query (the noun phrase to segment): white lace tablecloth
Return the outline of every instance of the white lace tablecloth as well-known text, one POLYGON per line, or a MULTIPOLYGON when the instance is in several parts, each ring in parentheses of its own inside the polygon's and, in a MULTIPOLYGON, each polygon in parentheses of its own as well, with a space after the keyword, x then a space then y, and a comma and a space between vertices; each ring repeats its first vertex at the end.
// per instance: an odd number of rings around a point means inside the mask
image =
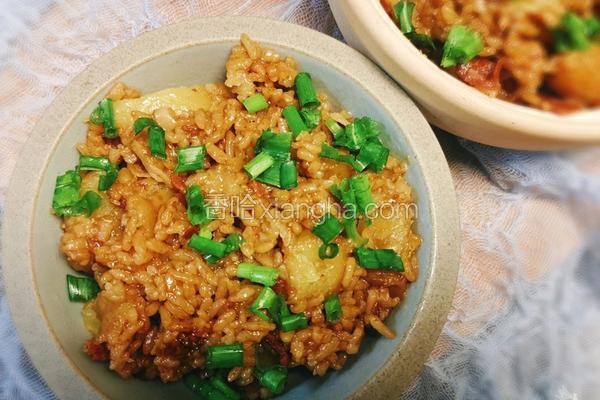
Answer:
MULTIPOLYGON (((439 137, 451 165, 460 204, 463 236, 461 270, 452 309, 443 333, 421 375, 403 399, 600 399, 600 148, 562 153, 536 153, 501 150, 468 142, 440 133, 439 137)), ((37 119, 59 91, 94 59, 122 42, 145 31, 194 16, 231 14, 262 15, 304 25, 341 38, 325 0, 199 1, 171 0, 92 1, 0 0, 0 210, 15 161, 37 119)), ((32 366, 15 333, 0 284, 0 399, 50 399, 55 397, 32 366)), ((11 243, 1 243, 2 251, 11 251, 11 243)))

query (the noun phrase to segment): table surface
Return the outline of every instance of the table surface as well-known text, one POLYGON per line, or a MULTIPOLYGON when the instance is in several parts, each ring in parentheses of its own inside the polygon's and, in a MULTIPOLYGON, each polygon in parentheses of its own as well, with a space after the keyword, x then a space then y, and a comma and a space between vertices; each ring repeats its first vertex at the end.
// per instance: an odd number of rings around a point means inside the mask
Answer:
MULTIPOLYGON (((460 206, 462 235, 461 267, 457 289, 448 321, 434 351, 420 376, 403 398, 408 399, 595 399, 600 396, 600 265, 600 148, 554 153, 532 153, 498 149, 469 142, 438 131, 438 136, 451 167, 460 206)), ((45 108, 65 85, 94 59, 124 41, 145 31, 189 17, 207 15, 257 15, 281 19, 307 26, 342 39, 325 0, 195 1, 99 1, 0 0, 0 133, 0 213, 13 166, 31 130, 45 108)), ((0 280, 0 383, 0 399, 54 398, 31 364, 13 328, 0 280)), ((0 251, 10 251, 10 243, 0 243, 0 251)))

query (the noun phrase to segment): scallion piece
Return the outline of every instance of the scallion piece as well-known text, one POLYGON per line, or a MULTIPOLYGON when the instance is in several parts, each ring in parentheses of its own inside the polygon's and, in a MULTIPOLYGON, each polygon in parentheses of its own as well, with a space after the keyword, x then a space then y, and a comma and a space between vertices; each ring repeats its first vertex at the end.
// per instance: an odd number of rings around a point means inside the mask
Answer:
POLYGON ((244 168, 249 175, 254 179, 255 179, 273 165, 275 161, 273 157, 266 152, 261 152, 245 165, 244 168))
POLYGON ((99 177, 98 191, 104 191, 111 187, 117 177, 118 173, 117 167, 110 163, 109 158, 80 155, 79 162, 79 168, 82 170, 91 170, 104 171, 105 173, 99 177))
POLYGON ((344 146, 353 151, 359 150, 366 141, 367 137, 367 132, 362 124, 355 121, 346 126, 344 135, 345 141, 344 146))
POLYGON ((442 68, 447 68, 466 63, 473 59, 475 57, 482 51, 484 46, 481 37, 478 33, 463 25, 454 25, 449 33, 443 49, 443 55, 441 63, 442 68))
POLYGON ((298 314, 292 314, 281 318, 281 329, 283 332, 287 332, 305 328, 308 327, 308 320, 303 312, 298 314))
POLYGON ((280 170, 279 187, 282 189, 290 189, 298 186, 298 177, 297 170, 296 161, 292 160, 281 162, 280 170))
POLYGON ((227 251, 227 246, 226 244, 202 237, 196 234, 189 239, 188 246, 197 251, 205 255, 209 255, 217 257, 222 258, 226 255, 227 251))
POLYGON ((284 162, 277 160, 275 160, 274 164, 270 167, 264 172, 262 174, 255 178, 256 181, 267 184, 274 187, 281 188, 281 168, 284 162))
POLYGON ((339 247, 337 244, 333 243, 324 243, 320 246, 318 254, 320 258, 323 259, 330 259, 334 258, 338 255, 339 251, 339 247))
POLYGON ((437 46, 432 37, 428 35, 419 33, 414 31, 405 35, 413 44, 413 45, 422 50, 436 50, 437 46))
POLYGON ((279 274, 278 269, 263 266, 251 263, 240 263, 237 268, 236 275, 238 278, 247 279, 252 282, 261 284, 269 287, 274 285, 276 281, 279 274))
POLYGON ((252 114, 265 109, 269 106, 264 96, 260 93, 256 93, 242 101, 243 104, 249 113, 252 114))
POLYGON ((300 104, 303 109, 305 107, 310 108, 316 108, 321 104, 317 96, 310 74, 305 72, 301 72, 296 75, 295 81, 296 93, 300 104))
POLYGON ((392 249, 373 249, 363 247, 354 249, 354 255, 356 258, 358 264, 362 267, 368 269, 384 269, 399 272, 404 272, 404 267, 403 262, 400 256, 392 249))
POLYGON ((134 133, 137 135, 142 132, 145 128, 150 127, 157 125, 155 121, 153 119, 146 117, 137 118, 133 125, 134 133))
POLYGON ((270 310, 275 308, 278 304, 278 295, 269 287, 264 287, 259 294, 259 295, 249 308, 250 312, 251 311, 260 318, 267 321, 270 318, 264 312, 263 310, 270 310))
POLYGON ((584 21, 585 23, 587 36, 591 38, 599 34, 600 32, 600 19, 597 17, 590 17, 584 21))
POLYGON ((150 149, 151 155, 158 158, 162 159, 166 159, 166 153, 165 132, 160 126, 154 125, 149 128, 148 133, 148 141, 150 149))
POLYGON ((415 6, 414 2, 403 1, 399 1, 393 8, 394 14, 398 21, 400 27, 400 31, 406 34, 414 31, 414 27, 412 21, 412 17, 415 6))
POLYGON ((205 205, 203 196, 200 188, 196 185, 192 185, 186 189, 187 215, 189 220, 192 225, 201 225, 206 223, 210 220, 209 210, 205 205))
POLYGON ((286 316, 291 315, 284 297, 281 295, 277 295, 277 299, 275 304, 267 310, 272 320, 281 328, 281 318, 286 316))
POLYGON ((266 388, 275 395, 279 395, 284 391, 288 376, 288 369, 280 365, 279 365, 264 369, 257 369, 256 372, 259 381, 262 386, 266 388))
POLYGON ((356 196, 352 188, 350 187, 349 178, 346 178, 336 185, 331 185, 330 191, 334 197, 335 197, 341 202, 344 207, 344 216, 347 218, 355 218, 358 211, 356 201, 356 196))
POLYGON ((345 163, 351 165, 356 171, 361 172, 366 168, 367 164, 363 163, 359 161, 353 156, 349 154, 343 154, 337 149, 333 147, 326 143, 323 143, 321 149, 320 157, 324 158, 331 159, 336 161, 345 163))
POLYGON ((342 309, 340 300, 338 294, 332 294, 325 300, 324 305, 326 320, 329 322, 335 322, 340 320, 342 316, 342 309))
MULTIPOLYGON (((233 252, 238 250, 243 242, 243 237, 238 233, 232 233, 224 239, 221 243, 226 246, 225 256, 233 252)), ((207 254, 203 256, 205 260, 208 264, 213 264, 220 260, 223 257, 214 256, 216 255, 207 254)), ((202 236, 202 229, 199 235, 202 236)))
POLYGON ((264 130, 257 142, 254 148, 255 154, 266 152, 276 160, 290 160, 291 156, 290 156, 292 140, 292 134, 288 133, 282 133, 276 134, 269 130, 264 130))
POLYGON ((325 243, 329 243, 339 235, 343 230, 343 226, 336 217, 334 217, 331 213, 327 213, 322 217, 320 219, 312 230, 313 234, 318 237, 325 243))
POLYGON ((234 400, 229 398, 226 394, 222 392, 216 387, 208 380, 201 379, 201 378, 194 374, 190 374, 183 377, 184 384, 193 392, 198 395, 201 399, 206 400, 234 400))
POLYGON ((243 345, 240 343, 235 343, 233 344, 208 346, 206 358, 206 368, 213 369, 240 367, 243 366, 244 358, 243 345))
POLYGON ((360 212, 366 215, 368 213, 369 207, 374 205, 369 181, 367 175, 363 174, 359 174, 353 176, 349 178, 348 182, 350 187, 354 194, 355 198, 355 203, 357 207, 360 212))
POLYGON ((286 120, 289 129, 292 131, 294 138, 298 136, 302 132, 308 132, 309 130, 299 113, 295 106, 291 105, 284 108, 282 112, 283 115, 286 120))
POLYGON ((358 231, 357 226, 357 221, 355 217, 353 218, 345 218, 343 222, 344 227, 345 235, 348 239, 352 240, 357 247, 361 247, 368 243, 368 240, 362 237, 358 231))
POLYGON ((66 276, 69 300, 73 302, 86 302, 95 298, 97 295, 100 289, 98 285, 94 279, 87 277, 81 277, 70 275, 66 276))
POLYGON ((177 164, 175 170, 176 173, 188 172, 198 170, 204 168, 205 152, 205 145, 200 145, 198 146, 193 146, 185 148, 180 148, 176 150, 177 154, 177 164))
POLYGON ((560 26, 553 31, 554 37, 554 43, 556 51, 561 52, 577 50, 585 50, 590 46, 589 35, 592 31, 592 25, 590 25, 576 14, 572 12, 568 12, 562 17, 560 26))
POLYGON ((387 163, 389 155, 389 150, 384 146, 376 139, 368 141, 364 146, 362 146, 355 160, 361 165, 367 165, 368 168, 376 172, 382 171, 387 163))
POLYGON ((312 131, 313 129, 317 127, 320 121, 321 116, 321 112, 317 110, 304 108, 300 110, 300 114, 307 128, 312 131))
POLYGON ((70 170, 57 177, 52 201, 52 207, 56 215, 61 216, 63 215, 63 210, 67 207, 71 206, 79 200, 81 177, 76 170, 70 170))
POLYGON ((97 125, 103 124, 104 128, 103 136, 109 139, 113 139, 118 137, 118 130, 117 130, 114 118, 112 100, 107 98, 100 101, 98 105, 94 111, 90 114, 89 121, 97 125))
POLYGON ((225 395, 226 399, 231 400, 240 400, 241 398, 238 392, 233 389, 219 376, 214 376, 208 381, 212 386, 223 394, 225 395))
POLYGON ((334 120, 332 118, 328 118, 325 120, 325 124, 332 134, 334 140, 340 140, 337 138, 341 138, 344 134, 344 128, 334 120))

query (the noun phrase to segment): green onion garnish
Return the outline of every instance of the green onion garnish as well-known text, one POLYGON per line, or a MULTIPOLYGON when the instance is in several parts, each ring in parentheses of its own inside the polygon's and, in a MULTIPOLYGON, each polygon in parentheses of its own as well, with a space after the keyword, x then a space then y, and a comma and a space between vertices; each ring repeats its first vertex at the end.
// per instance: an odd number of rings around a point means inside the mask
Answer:
POLYGON ((204 380, 194 374, 187 374, 183 379, 184 383, 189 389, 200 397, 204 400, 238 400, 234 398, 230 398, 224 393, 216 387, 208 380, 204 380))
POLYGON ((286 120, 288 127, 292 131, 294 138, 302 132, 308 132, 308 128, 305 124, 303 120, 295 106, 291 105, 284 108, 282 112, 283 115, 286 120))
POLYGON ((376 172, 382 171, 387 163, 389 154, 389 150, 376 139, 371 139, 363 146, 361 148, 356 158, 359 165, 366 165, 370 169, 376 172))
POLYGON ((261 310, 267 310, 267 311, 275 309, 278 305, 278 296, 270 287, 266 286, 261 291, 256 299, 248 309, 260 318, 264 320, 269 320, 269 317, 261 310))
POLYGON ((313 85, 312 79, 309 73, 301 72, 296 75, 295 81, 296 93, 300 104, 303 109, 304 107, 311 108, 315 108, 319 106, 320 102, 317 97, 315 89, 313 85))
POLYGON ((264 172, 254 179, 259 182, 261 182, 281 189, 281 169, 283 162, 276 159, 272 166, 270 167, 264 172))
POLYGON ((103 191, 107 190, 113 184, 117 177, 118 173, 117 167, 110 163, 108 159, 104 157, 99 157, 80 155, 79 162, 79 168, 82 170, 92 170, 103 171, 106 173, 99 177, 98 190, 103 191))
POLYGON ((233 389, 219 376, 214 376, 208 381, 212 386, 223 394, 229 400, 241 400, 241 395, 233 389))
POLYGON ((413 31, 413 32, 404 35, 413 43, 413 45, 420 49, 425 50, 436 50, 436 44, 431 36, 424 34, 418 33, 413 31))
POLYGON ((156 125, 150 127, 148 131, 148 141, 150 149, 151 155, 161 159, 166 159, 166 153, 165 132, 160 126, 156 125))
POLYGON ((56 215, 61 216, 62 214, 61 210, 74 204, 79 200, 81 177, 77 170, 69 170, 63 175, 57 176, 55 186, 52 202, 52 207, 56 215))
POLYGON ((205 255, 210 255, 215 257, 222 258, 227 254, 227 244, 202 237, 196 234, 189 239, 188 246, 197 251, 205 255))
POLYGON ((97 295, 100 289, 98 285, 94 279, 87 277, 80 277, 69 275, 66 276, 69 300, 73 302, 86 302, 95 298, 97 295))
POLYGON ((459 64, 463 64, 468 62, 478 55, 483 49, 483 42, 480 35, 476 32, 465 26, 461 25, 454 25, 449 33, 443 49, 443 55, 441 65, 443 68, 447 68, 455 66, 459 64))
POLYGON ((118 137, 118 130, 117 130, 114 118, 112 100, 107 98, 100 101, 97 107, 91 114, 89 119, 93 123, 97 125, 103 124, 104 128, 103 136, 109 139, 113 139, 118 137))
POLYGON ((358 123, 355 121, 346 126, 344 135, 345 141, 344 146, 351 150, 359 150, 365 142, 367 137, 367 133, 362 124, 358 123))
POLYGON ((337 218, 330 213, 327 213, 322 217, 320 219, 312 230, 313 234, 318 237, 325 243, 329 243, 340 234, 343 230, 343 225, 339 222, 337 218))
POLYGON ((184 148, 180 148, 176 150, 177 154, 177 164, 175 170, 176 173, 187 172, 193 171, 204 168, 205 152, 205 147, 206 146, 202 145, 184 148))
POLYGON ((256 156, 243 167, 249 175, 254 179, 255 179, 273 165, 275 161, 273 157, 266 152, 262 152, 256 156))
POLYGON ((291 315, 284 297, 281 295, 277 295, 276 302, 267 310, 272 320, 281 328, 281 318, 291 315))
POLYGON ((574 13, 570 12, 564 15, 561 20, 561 24, 553 31, 554 39, 554 46, 557 52, 561 52, 577 50, 586 50, 590 45, 589 38, 594 32, 593 22, 587 22, 574 13))
POLYGON ((262 386, 266 388, 275 395, 279 395, 284 391, 288 376, 288 369, 280 365, 279 365, 264 369, 257 368, 255 371, 259 381, 262 386))
POLYGON ((600 32, 600 19, 596 17, 592 17, 590 18, 589 18, 584 21, 586 26, 586 33, 589 38, 593 37, 599 34, 600 32))
POLYGON ((324 243, 320 246, 318 254, 320 258, 323 259, 330 259, 334 258, 338 255, 339 251, 339 247, 337 244, 333 243, 324 243))
POLYGON ((343 154, 337 149, 333 147, 326 143, 322 143, 320 157, 330 159, 340 162, 346 163, 352 166, 356 171, 361 172, 366 168, 367 164, 362 162, 357 161, 355 157, 349 154, 343 154))
POLYGON ((298 179, 296 161, 292 160, 281 162, 280 170, 279 187, 282 189, 290 189, 298 186, 298 179))
POLYGON ((276 134, 269 130, 264 130, 254 148, 255 154, 266 152, 276 160, 290 160, 291 156, 290 156, 292 140, 292 134, 283 132, 283 133, 276 134))
MULTIPOLYGON (((232 233, 224 239, 221 243, 226 246, 225 255, 226 256, 234 251, 238 250, 243 242, 243 237, 238 233, 232 233)), ((204 258, 207 263, 211 265, 218 261, 222 258, 214 255, 209 254, 205 254, 204 258)), ((202 229, 199 235, 202 236, 202 229)))
POLYGON ((142 132, 145 128, 150 127, 158 125, 157 124, 153 119, 145 117, 137 118, 133 125, 135 135, 136 134, 137 135, 142 132))
POLYGON ((208 346, 206 358, 206 368, 213 369, 240 367, 243 366, 244 357, 243 346, 241 343, 235 343, 233 344, 208 346))
POLYGON ((189 220, 192 225, 201 225, 206 223, 210 220, 209 210, 205 205, 203 196, 200 188, 196 185, 192 185, 186 189, 187 215, 189 220))
POLYGON ((263 266, 251 263, 240 263, 237 268, 236 275, 238 278, 247 279, 252 282, 261 284, 269 287, 274 285, 277 279, 279 273, 278 269, 263 266))
POLYGON ((305 328, 308 327, 308 320, 303 312, 298 314, 292 314, 281 318, 281 329, 283 332, 287 332, 305 328))
POLYGON ((265 109, 269 106, 266 100, 262 94, 257 93, 241 101, 249 113, 252 114, 265 109))
POLYGON ((344 135, 344 128, 334 120, 331 118, 327 118, 325 122, 325 124, 332 134, 334 140, 340 141, 342 136, 344 135))
POLYGON ((360 234, 357 229, 357 222, 356 218, 345 218, 343 222, 344 227, 345 235, 348 239, 352 240, 357 247, 361 247, 368 243, 368 239, 362 238, 360 234))
POLYGON ((326 320, 329 322, 335 322, 340 320, 342 316, 342 309, 339 297, 337 294, 332 294, 325 300, 324 305, 326 320))
POLYGON ((311 109, 303 108, 300 112, 300 116, 301 116, 307 128, 312 131, 313 129, 317 127, 320 121, 321 116, 321 112, 320 111, 311 109))
POLYGON ((363 174, 359 174, 348 178, 349 185, 354 194, 356 200, 355 204, 360 212, 366 215, 369 211, 369 207, 374 205, 369 182, 367 175, 363 174))
POLYGON ((362 247, 354 249, 354 254, 359 265, 364 268, 369 269, 385 269, 398 272, 404 272, 404 267, 403 262, 400 256, 392 249, 373 249, 362 247))
POLYGON ((400 31, 406 34, 414 31, 414 27, 412 21, 412 16, 415 6, 414 2, 400 1, 393 7, 394 14, 398 21, 400 26, 400 31))

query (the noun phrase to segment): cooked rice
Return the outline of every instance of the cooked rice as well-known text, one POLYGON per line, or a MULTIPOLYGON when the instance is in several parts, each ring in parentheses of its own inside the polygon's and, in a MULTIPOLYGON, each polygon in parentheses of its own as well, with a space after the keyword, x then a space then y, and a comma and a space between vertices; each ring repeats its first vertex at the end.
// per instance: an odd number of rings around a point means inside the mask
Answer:
MULTIPOLYGON (((254 345, 264 340, 272 331, 291 356, 290 366, 303 365, 316 375, 323 376, 329 368, 341 369, 349 355, 357 353, 367 325, 389 338, 395 334, 382 323, 403 298, 407 284, 417 278, 416 252, 421 242, 413 227, 414 214, 391 220, 377 218, 362 232, 373 247, 395 249, 405 262, 405 273, 366 270, 356 265, 348 241, 338 237, 341 253, 333 260, 319 261, 323 276, 315 282, 298 281, 296 263, 321 243, 310 231, 316 221, 313 215, 302 214, 288 218, 261 213, 289 202, 311 205, 333 203, 328 186, 352 174, 351 167, 319 157, 321 143, 332 139, 321 123, 311 134, 301 134, 292 146, 299 163, 299 186, 287 192, 250 180, 241 167, 253 157, 253 146, 263 130, 288 131, 281 108, 296 103, 293 88, 297 65, 294 60, 263 48, 243 34, 240 45, 234 46, 226 65, 227 79, 224 84, 211 84, 204 86, 210 100, 209 107, 190 113, 178 113, 169 109, 158 109, 151 115, 133 115, 154 117, 166 131, 168 157, 164 161, 150 156, 146 134, 134 135, 131 128, 120 129, 120 140, 103 139, 102 127, 89 123, 86 142, 77 146, 82 154, 108 157, 112 163, 123 165, 113 186, 102 195, 102 206, 91 217, 79 216, 64 219, 60 249, 75 270, 93 274, 101 289, 96 299, 87 304, 82 312, 86 327, 95 335, 84 346, 91 359, 109 362, 110 368, 124 378, 134 376, 171 382, 204 365, 207 345, 244 343, 245 366, 229 370, 228 380, 246 388, 247 397, 268 396, 268 392, 253 384, 254 345), (210 195, 251 199, 250 209, 237 209, 207 224, 216 241, 235 231, 244 235, 242 248, 212 267, 185 244, 197 229, 187 221, 184 187, 197 183, 209 199, 210 195), (305 312, 311 322, 307 329, 279 334, 274 323, 262 320, 248 310, 262 286, 236 278, 236 266, 244 260, 278 268, 291 312, 305 312), (175 147, 205 144, 208 154, 205 169, 183 176, 174 175, 175 147), (336 324, 327 324, 321 307, 325 296, 332 291, 339 293, 344 317, 336 324), (269 109, 248 115, 240 101, 259 91, 269 101, 269 109)), ((391 157, 383 173, 368 173, 375 202, 392 200, 400 204, 411 204, 414 194, 404 178, 406 163, 391 157)), ((319 93, 323 122, 328 116, 348 122, 353 118, 347 111, 333 110, 324 93, 319 93)), ((97 189, 98 172, 82 171, 81 193, 97 189)), ((108 95, 115 100, 140 96, 136 91, 118 83, 108 95)))
MULTIPOLYGON (((466 25, 483 36, 485 47, 479 57, 464 65, 447 70, 453 75, 490 96, 543 109, 561 113, 600 105, 600 79, 596 76, 600 66, 600 46, 593 45, 585 52, 552 53, 552 30, 558 26, 563 15, 570 11, 587 18, 600 13, 600 0, 529 0, 525 1, 503 0, 410 0, 416 3, 413 20, 417 32, 427 34, 440 41, 444 41, 451 28, 457 24, 466 25)), ((392 5, 402 0, 382 0, 382 4, 391 13, 392 5)))

